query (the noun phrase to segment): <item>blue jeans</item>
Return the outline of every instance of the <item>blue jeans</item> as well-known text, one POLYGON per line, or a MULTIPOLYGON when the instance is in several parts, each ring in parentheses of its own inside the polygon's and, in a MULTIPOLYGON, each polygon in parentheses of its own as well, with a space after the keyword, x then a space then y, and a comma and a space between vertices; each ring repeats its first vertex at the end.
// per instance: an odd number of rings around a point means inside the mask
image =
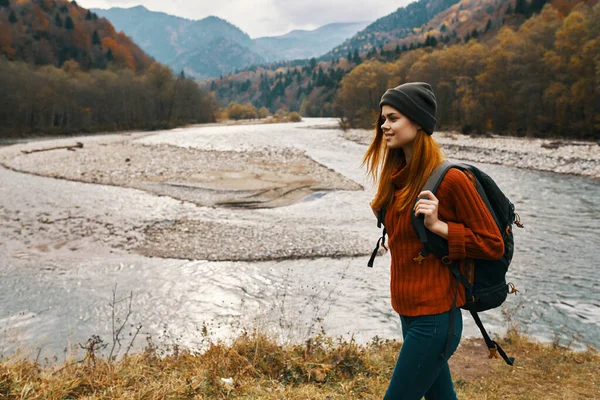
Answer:
MULTIPOLYGON (((447 359, 443 357, 446 347, 451 311, 439 314, 419 316, 414 317, 400 316, 404 341, 389 385, 384 400, 420 400, 424 395, 426 400, 457 400, 447 359)), ((454 320, 453 333, 447 355, 448 359, 455 351, 459 344, 462 333, 462 317, 460 309, 456 309, 453 316, 454 320)))

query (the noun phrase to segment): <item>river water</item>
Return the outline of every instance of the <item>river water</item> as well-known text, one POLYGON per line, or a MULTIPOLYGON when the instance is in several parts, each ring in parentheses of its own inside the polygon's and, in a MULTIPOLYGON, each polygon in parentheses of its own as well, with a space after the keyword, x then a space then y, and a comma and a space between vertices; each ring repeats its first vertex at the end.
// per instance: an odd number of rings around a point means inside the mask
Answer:
MULTIPOLYGON (((146 334, 158 342, 200 348, 205 342, 203 328, 212 338, 227 338, 244 328, 260 328, 278 336, 282 341, 300 341, 322 330, 332 336, 352 336, 362 343, 375 337, 400 338, 399 320, 389 305, 389 255, 378 257, 373 270, 366 267, 368 257, 324 258, 260 262, 216 262, 142 257, 111 246, 112 236, 132 233, 150 221, 185 219, 234 219, 251 222, 262 219, 300 221, 358 235, 374 245, 379 233, 368 205, 373 190, 359 165, 366 147, 343 139, 331 119, 308 119, 296 124, 196 127, 153 133, 139 141, 149 144, 164 143, 179 146, 221 150, 237 150, 290 147, 305 151, 312 159, 365 186, 365 192, 328 192, 287 207, 259 210, 230 210, 206 208, 137 190, 74 182, 25 174, 0 167, 0 353, 10 354, 18 348, 48 356, 56 355, 96 334, 110 342, 112 329, 111 300, 114 288, 118 299, 132 295, 130 323, 143 325, 135 347, 143 346, 146 334), (47 220, 58 221, 69 217, 69 234, 79 232, 76 239, 61 231, 53 231, 47 220)), ((526 228, 516 230, 516 252, 508 277, 521 292, 509 298, 504 308, 484 313, 481 317, 489 332, 502 334, 511 323, 535 338, 580 348, 588 344, 600 349, 600 281, 598 277, 600 201, 600 186, 596 180, 493 165, 477 164, 490 174, 513 202, 526 228)), ((478 336, 477 328, 466 313, 464 336, 478 336)), ((125 316, 126 301, 116 305, 116 318, 125 316)), ((124 332, 134 332, 129 323, 124 332)))

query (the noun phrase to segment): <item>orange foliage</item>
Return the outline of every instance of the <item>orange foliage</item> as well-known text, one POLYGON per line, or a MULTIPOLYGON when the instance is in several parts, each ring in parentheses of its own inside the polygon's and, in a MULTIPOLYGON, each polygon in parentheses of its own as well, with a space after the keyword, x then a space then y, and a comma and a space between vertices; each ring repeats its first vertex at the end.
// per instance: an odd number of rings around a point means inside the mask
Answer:
POLYGON ((85 49, 87 52, 92 47, 91 38, 87 30, 80 25, 82 24, 77 24, 79 25, 75 25, 75 28, 72 33, 72 37, 73 45, 79 48, 85 49))
POLYGON ((69 13, 74 21, 81 20, 81 11, 80 7, 75 6, 71 6, 69 10, 69 13))
POLYGON ((558 10, 561 17, 561 18, 569 14, 572 9, 577 3, 578 2, 573 2, 569 0, 552 0, 551 2, 552 6, 558 10))
POLYGON ((35 17, 35 19, 32 25, 35 31, 36 30, 44 30, 42 31, 48 30, 50 24, 46 14, 41 8, 39 5, 35 4, 33 8, 33 13, 35 17))
POLYGON ((113 37, 116 35, 116 31, 112 24, 107 20, 105 19, 100 19, 99 22, 100 22, 98 32, 103 32, 104 36, 108 36, 113 37))
POLYGON ((110 49, 112 53, 114 60, 115 64, 121 67, 125 67, 130 69, 136 72, 136 67, 134 58, 127 48, 118 43, 114 38, 107 37, 102 40, 102 47, 105 49, 110 49))
POLYGON ((8 26, 0 24, 0 53, 6 56, 10 60, 14 60, 15 54, 15 50, 12 46, 13 42, 12 36, 10 30, 8 26))
POLYGON ((54 4, 52 0, 43 0, 41 4, 43 5, 41 6, 47 10, 51 10, 54 6, 54 4))

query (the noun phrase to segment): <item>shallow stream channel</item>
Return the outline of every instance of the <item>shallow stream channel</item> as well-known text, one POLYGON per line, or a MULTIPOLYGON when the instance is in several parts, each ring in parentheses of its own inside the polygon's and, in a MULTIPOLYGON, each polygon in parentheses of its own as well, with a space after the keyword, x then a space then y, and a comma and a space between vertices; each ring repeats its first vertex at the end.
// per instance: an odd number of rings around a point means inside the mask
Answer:
MULTIPOLYGON (((56 139, 0 147, 0 191, 0 353, 8 355, 19 349, 37 356, 59 357, 95 334, 110 343, 114 324, 119 325, 131 311, 122 333, 125 348, 141 326, 133 348, 143 348, 149 335, 155 343, 201 349, 208 339, 229 339, 243 330, 261 329, 286 342, 301 342, 321 332, 365 342, 375 338, 401 339, 399 319, 391 308, 389 296, 389 254, 378 256, 372 269, 365 265, 380 233, 368 204, 374 190, 360 165, 366 146, 345 139, 333 119, 306 119, 300 123, 191 127, 167 131, 56 139), (103 171, 100 149, 85 157, 97 157, 96 172, 68 161, 82 152, 66 148, 30 154, 35 161, 22 151, 72 144, 83 140, 85 149, 107 145, 134 151, 127 164, 135 163, 135 147, 162 150, 157 157, 148 152, 142 166, 127 176, 127 166, 109 165, 103 171), (231 165, 220 166, 231 180, 249 180, 242 162, 251 162, 254 176, 242 194, 232 186, 227 193, 220 191, 218 178, 204 179, 202 170, 192 172, 193 162, 207 152, 223 155, 231 165), (289 174, 270 178, 270 154, 284 165, 289 154, 293 159, 289 174), (261 198, 267 207, 227 197, 230 192, 255 198, 277 188, 277 196, 261 198), (258 159, 237 159, 234 154, 256 152, 258 159), (281 181, 297 175, 289 190, 282 190, 281 181), (169 183, 148 177, 160 174, 169 175, 169 183), (303 173, 318 174, 319 179, 307 181, 303 173), (212 202, 211 193, 227 202, 212 202), (265 178, 278 187, 262 186, 265 178), (186 152, 179 159, 174 148, 186 152), (188 174, 176 181, 175 173, 188 174)), ((600 349, 600 225, 600 184, 594 179, 487 164, 475 164, 492 176, 517 208, 525 229, 515 229, 516 251, 507 279, 519 289, 518 296, 510 296, 503 308, 481 314, 489 332, 500 335, 513 325, 532 337, 583 350, 587 344, 600 349)), ((464 314, 464 336, 479 336, 478 330, 468 314, 464 314)))

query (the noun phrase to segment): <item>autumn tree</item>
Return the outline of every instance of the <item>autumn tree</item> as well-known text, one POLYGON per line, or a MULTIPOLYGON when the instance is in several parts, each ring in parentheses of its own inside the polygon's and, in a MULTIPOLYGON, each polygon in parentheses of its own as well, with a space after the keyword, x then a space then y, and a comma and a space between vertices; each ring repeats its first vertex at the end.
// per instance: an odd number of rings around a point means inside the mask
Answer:
POLYGON ((75 60, 66 60, 60 69, 53 66, 36 67, 22 62, 12 62, 0 57, 0 85, 4 90, 0 91, 0 119, 3 123, 0 127, 0 137, 33 134, 59 134, 119 130, 164 128, 189 123, 212 122, 219 106, 213 96, 202 91, 195 82, 184 78, 176 79, 167 67, 158 65, 151 71, 136 74, 130 69, 96 70, 84 72, 75 60), (163 105, 165 94, 168 101, 165 113, 155 113, 163 105), (173 90, 176 81, 178 90, 173 90))
POLYGON ((378 61, 370 61, 362 64, 355 68, 348 74, 344 78, 341 83, 341 88, 335 101, 335 105, 338 115, 344 119, 347 119, 351 126, 358 126, 367 128, 371 128, 377 117, 379 106, 379 101, 382 94, 388 87, 389 74, 384 65, 378 61))
POLYGON ((0 24, 0 55, 4 56, 9 60, 14 60, 15 56, 15 50, 13 46, 13 41, 11 32, 9 26, 0 24))

